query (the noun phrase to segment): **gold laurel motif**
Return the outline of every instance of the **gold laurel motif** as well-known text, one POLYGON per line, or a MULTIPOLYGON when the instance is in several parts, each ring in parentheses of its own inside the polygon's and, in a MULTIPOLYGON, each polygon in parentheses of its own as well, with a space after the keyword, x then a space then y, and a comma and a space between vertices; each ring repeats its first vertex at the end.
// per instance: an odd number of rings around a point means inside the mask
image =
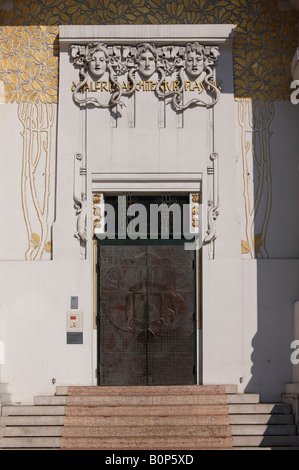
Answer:
POLYGON ((76 0, 55 0, 36 2, 28 0, 15 0, 12 9, 0 9, 0 39, 1 43, 0 80, 5 76, 6 102, 17 101, 26 101, 57 102, 58 67, 57 54, 57 46, 58 26, 65 24, 83 25, 110 24, 221 24, 226 23, 235 24, 234 59, 235 99, 248 97, 265 101, 278 100, 285 100, 289 98, 290 71, 293 54, 297 47, 297 27, 299 13, 293 10, 283 12, 278 8, 276 0, 256 0, 249 5, 247 0, 217 0, 213 2, 206 0, 178 0, 174 1, 154 0, 133 0, 129 2, 120 2, 116 0, 90 0, 83 2, 76 0))
POLYGON ((28 240, 28 246, 25 256, 25 260, 33 260, 42 259, 45 253, 52 253, 52 243, 49 239, 50 233, 50 194, 52 143, 52 134, 55 117, 55 104, 32 103, 28 103, 19 103, 18 108, 18 117, 22 125, 23 129, 21 133, 23 140, 22 167, 21 172, 21 199, 28 240), (37 173, 41 176, 36 177, 37 173))
POLYGON ((272 208, 272 168, 270 154, 271 124, 274 118, 275 111, 274 104, 260 101, 240 100, 238 103, 238 120, 240 128, 240 145, 242 161, 243 181, 243 193, 245 218, 241 243, 241 253, 247 257, 252 258, 269 258, 269 253, 266 246, 268 226, 272 208), (260 181, 255 185, 254 192, 250 183, 251 179, 260 181))
POLYGON ((57 102, 58 86, 58 60, 55 42, 57 37, 57 28, 38 26, 20 27, 12 26, 0 27, 0 51, 1 55, 0 66, 0 79, 4 84, 5 102, 39 102, 44 104, 57 102))

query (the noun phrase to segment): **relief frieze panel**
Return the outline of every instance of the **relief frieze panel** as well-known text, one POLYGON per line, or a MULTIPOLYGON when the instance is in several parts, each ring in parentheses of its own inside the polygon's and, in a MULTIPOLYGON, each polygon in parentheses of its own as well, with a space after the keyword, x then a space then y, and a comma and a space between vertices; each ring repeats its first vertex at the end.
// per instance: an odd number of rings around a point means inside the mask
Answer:
POLYGON ((140 90, 153 92, 159 100, 170 99, 175 110, 182 111, 193 106, 213 107, 218 102, 220 94, 220 87, 215 78, 215 66, 220 53, 218 47, 202 45, 197 42, 189 43, 183 46, 159 46, 149 43, 142 43, 136 46, 126 45, 108 45, 99 42, 95 42, 84 45, 71 45, 70 54, 74 66, 79 69, 79 81, 72 83, 71 88, 74 102, 79 106, 91 105, 101 108, 113 108, 125 105, 121 98, 131 96, 140 90), (187 91, 194 91, 195 95, 184 103, 183 94, 187 91))

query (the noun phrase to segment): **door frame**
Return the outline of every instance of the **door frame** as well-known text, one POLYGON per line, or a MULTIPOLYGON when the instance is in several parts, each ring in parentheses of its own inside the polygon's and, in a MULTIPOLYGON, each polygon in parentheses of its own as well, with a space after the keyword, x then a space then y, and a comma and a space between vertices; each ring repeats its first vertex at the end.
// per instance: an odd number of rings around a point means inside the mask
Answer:
MULTIPOLYGON (((203 216, 207 211, 207 200, 206 189, 203 183, 203 172, 169 173, 140 173, 136 174, 128 173, 103 173, 91 172, 90 189, 92 196, 98 194, 122 194, 128 192, 138 195, 144 194, 163 193, 200 194, 203 216)), ((196 252, 196 321, 196 357, 197 385, 203 384, 203 364, 204 360, 203 353, 203 280, 204 264, 203 247, 201 246, 196 252)), ((91 219, 92 246, 91 248, 92 254, 92 269, 93 329, 92 343, 93 379, 93 384, 97 385, 97 353, 98 349, 97 320, 98 307, 97 300, 98 295, 97 288, 97 245, 103 242, 94 235, 94 215, 91 219)), ((202 217, 201 233, 204 234, 207 229, 206 217, 202 217)), ((94 214, 94 203, 89 206, 90 213, 94 214)), ((118 240, 118 244, 124 241, 118 240)))

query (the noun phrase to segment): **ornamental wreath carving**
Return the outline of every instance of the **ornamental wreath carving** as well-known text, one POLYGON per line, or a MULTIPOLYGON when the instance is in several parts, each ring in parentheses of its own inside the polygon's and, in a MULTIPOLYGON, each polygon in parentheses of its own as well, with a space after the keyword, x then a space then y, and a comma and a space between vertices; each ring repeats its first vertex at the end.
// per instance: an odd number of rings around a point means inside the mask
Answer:
POLYGON ((97 41, 86 45, 72 45, 70 53, 74 66, 79 67, 79 82, 72 85, 73 99, 78 106, 91 105, 102 108, 112 108, 125 105, 121 98, 131 96, 141 89, 154 92, 159 99, 170 99, 175 109, 181 111, 193 106, 213 107, 218 102, 220 94, 220 87, 216 85, 214 68, 220 53, 218 47, 202 45, 197 42, 189 43, 184 46, 158 46, 148 43, 142 43, 136 46, 124 45, 108 45, 97 41), (183 103, 183 91, 198 89, 199 96, 205 90, 204 99, 200 96, 189 99, 188 103, 183 103), (104 101, 102 92, 108 93, 109 98, 104 101))

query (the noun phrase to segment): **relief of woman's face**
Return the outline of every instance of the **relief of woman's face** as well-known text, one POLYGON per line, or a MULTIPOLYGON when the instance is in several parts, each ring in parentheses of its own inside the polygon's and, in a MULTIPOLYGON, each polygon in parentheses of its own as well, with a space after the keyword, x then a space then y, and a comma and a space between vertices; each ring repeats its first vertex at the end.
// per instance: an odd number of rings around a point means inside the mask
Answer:
POLYGON ((194 51, 190 51, 187 56, 186 61, 186 70, 189 75, 193 78, 197 78, 203 71, 204 69, 204 65, 203 56, 194 51))
POLYGON ((89 70, 94 77, 98 79, 99 78, 103 75, 106 70, 106 60, 105 55, 103 51, 96 51, 92 56, 91 60, 89 64, 89 70))
POLYGON ((149 78, 155 72, 156 68, 156 63, 155 58, 153 54, 150 50, 145 50, 147 51, 142 52, 139 58, 138 65, 139 63, 139 71, 145 78, 149 78))

